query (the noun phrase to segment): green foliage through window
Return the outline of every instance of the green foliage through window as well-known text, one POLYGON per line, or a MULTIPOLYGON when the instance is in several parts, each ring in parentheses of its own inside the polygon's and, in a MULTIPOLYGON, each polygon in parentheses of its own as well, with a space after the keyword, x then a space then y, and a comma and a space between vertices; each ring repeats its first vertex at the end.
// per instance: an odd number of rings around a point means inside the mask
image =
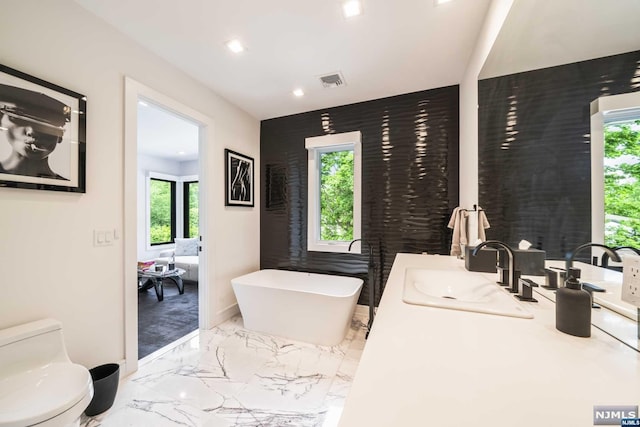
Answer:
POLYGON ((198 200, 199 182, 187 182, 185 185, 185 193, 187 200, 185 200, 185 237, 195 237, 199 236, 199 224, 198 220, 199 216, 198 207, 198 200))
POLYGON ((175 212, 175 208, 173 204, 175 200, 175 183, 157 179, 150 179, 150 240, 151 244, 172 243, 175 236, 175 222, 174 218, 175 212))
POLYGON ((320 153, 320 240, 327 241, 349 241, 353 239, 354 157, 352 150, 320 153))
POLYGON ((613 247, 624 246, 640 247, 640 119, 632 123, 605 125, 605 151, 604 168, 605 190, 605 244, 613 247))

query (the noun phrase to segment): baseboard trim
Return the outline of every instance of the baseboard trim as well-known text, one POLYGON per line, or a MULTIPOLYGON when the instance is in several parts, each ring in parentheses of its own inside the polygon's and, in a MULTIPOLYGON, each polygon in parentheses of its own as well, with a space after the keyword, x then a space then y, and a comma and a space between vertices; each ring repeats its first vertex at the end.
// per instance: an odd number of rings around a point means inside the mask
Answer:
POLYGON ((224 322, 239 313, 239 307, 237 303, 235 303, 217 312, 215 318, 214 322, 214 326, 224 322))
POLYGON ((119 366, 119 380, 121 380, 128 375, 126 369, 127 366, 126 361, 125 359, 122 359, 116 362, 119 366))

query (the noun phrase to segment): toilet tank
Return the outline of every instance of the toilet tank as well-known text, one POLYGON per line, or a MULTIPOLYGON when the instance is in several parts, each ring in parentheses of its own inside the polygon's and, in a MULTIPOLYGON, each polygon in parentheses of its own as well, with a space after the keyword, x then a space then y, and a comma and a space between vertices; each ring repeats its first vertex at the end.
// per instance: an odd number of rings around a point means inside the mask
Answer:
POLYGON ((0 378, 7 376, 12 372, 17 372, 35 368, 55 362, 70 362, 64 342, 61 322, 54 319, 44 319, 0 330, 0 378))

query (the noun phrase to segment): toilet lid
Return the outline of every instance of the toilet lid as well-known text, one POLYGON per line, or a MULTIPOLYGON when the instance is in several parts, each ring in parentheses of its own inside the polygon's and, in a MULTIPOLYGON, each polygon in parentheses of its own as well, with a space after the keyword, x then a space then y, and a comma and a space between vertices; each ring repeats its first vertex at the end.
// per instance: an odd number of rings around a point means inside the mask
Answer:
POLYGON ((38 368, 0 379, 0 427, 29 426, 44 421, 60 414, 77 404, 84 396, 93 391, 93 385, 89 371, 83 366, 71 363, 52 363, 38 368))

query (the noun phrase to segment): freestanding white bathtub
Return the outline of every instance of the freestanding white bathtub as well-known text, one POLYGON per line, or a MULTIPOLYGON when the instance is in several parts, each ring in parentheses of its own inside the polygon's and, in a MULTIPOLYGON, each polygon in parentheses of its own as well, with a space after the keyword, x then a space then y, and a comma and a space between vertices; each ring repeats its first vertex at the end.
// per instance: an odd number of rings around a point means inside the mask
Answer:
POLYGON ((336 345, 344 339, 349 328, 363 283, 361 279, 355 278, 302 272, 266 269, 235 278, 231 281, 246 328, 253 330, 316 344, 328 346, 336 345))

